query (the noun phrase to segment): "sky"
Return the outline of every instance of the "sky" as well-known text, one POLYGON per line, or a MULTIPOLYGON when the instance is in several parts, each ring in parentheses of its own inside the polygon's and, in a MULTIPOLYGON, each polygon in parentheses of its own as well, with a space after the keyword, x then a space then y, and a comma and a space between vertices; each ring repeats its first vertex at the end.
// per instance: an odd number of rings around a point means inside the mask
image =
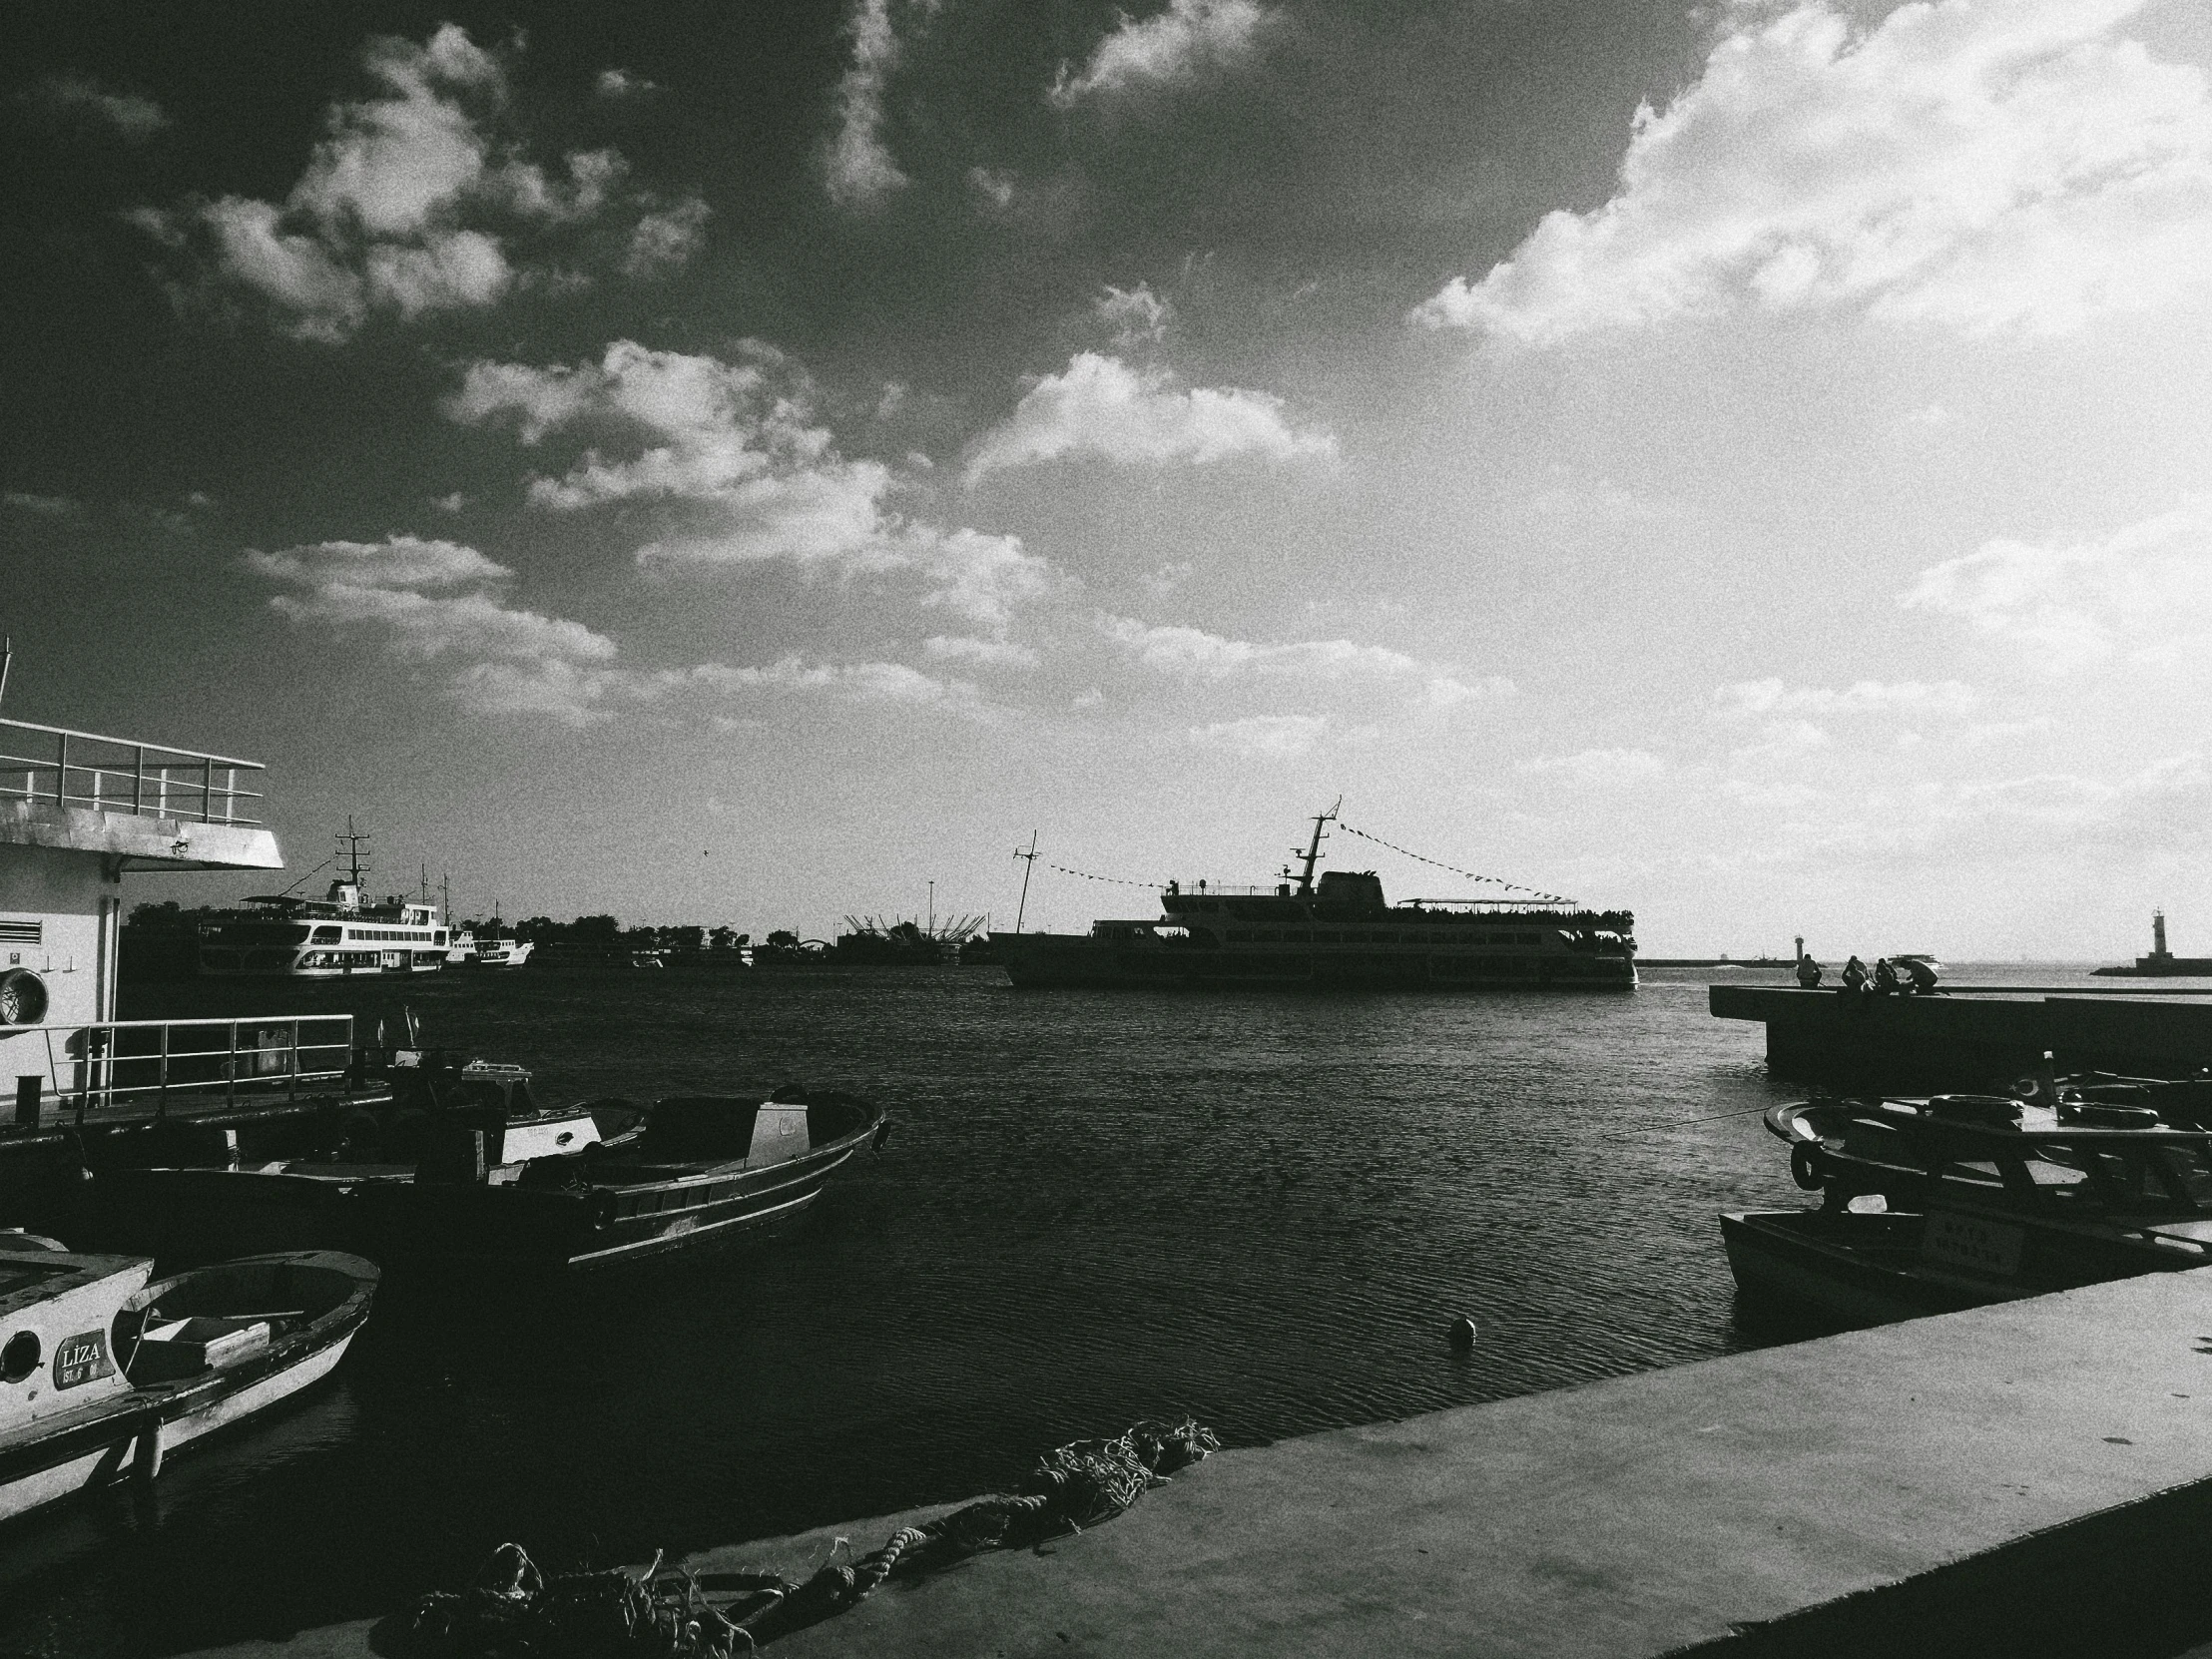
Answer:
MULTIPOLYGON (((1148 882, 1269 879, 1319 812, 1450 866, 1635 912, 1646 954, 1788 951, 2119 958, 2147 948, 2151 906, 2167 908, 2176 950, 2212 953, 2212 17, 2187 0, 1937 0, 1932 4, 1187 0, 1114 4, 796 0, 787 6, 16 8, 0 93, 13 185, 0 211, 0 621, 17 653, 0 714, 266 760, 273 819, 294 873, 312 870, 348 815, 371 832, 379 888, 450 877, 455 908, 835 932, 845 914, 1014 913, 1030 833, 1039 849, 1027 926, 1156 913, 1148 882)), ((1340 833, 1324 854, 1407 897, 1508 894, 1340 833)), ((264 878, 140 878, 144 896, 228 900, 264 878)))

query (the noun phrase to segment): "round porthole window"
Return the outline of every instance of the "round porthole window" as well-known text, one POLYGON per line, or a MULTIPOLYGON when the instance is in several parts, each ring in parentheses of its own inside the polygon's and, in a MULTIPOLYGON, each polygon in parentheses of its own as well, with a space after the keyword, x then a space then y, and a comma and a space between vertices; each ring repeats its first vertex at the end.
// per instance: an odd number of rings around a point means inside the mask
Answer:
POLYGON ((0 1382, 13 1383, 23 1381, 37 1370, 43 1351, 39 1337, 35 1332, 23 1331, 12 1336, 0 1349, 0 1382))
POLYGON ((0 973, 0 1025, 26 1026, 39 1024, 45 1017, 48 1006, 47 990, 43 978, 26 968, 0 973))

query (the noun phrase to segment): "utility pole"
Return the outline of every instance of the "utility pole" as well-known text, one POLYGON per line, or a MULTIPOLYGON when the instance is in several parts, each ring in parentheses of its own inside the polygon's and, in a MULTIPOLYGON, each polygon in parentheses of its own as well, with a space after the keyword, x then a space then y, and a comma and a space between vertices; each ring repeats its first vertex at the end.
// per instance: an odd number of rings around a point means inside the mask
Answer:
POLYGON ((934 883, 933 879, 928 881, 928 933, 933 936, 934 932, 934 883))
POLYGON ((1033 829, 1031 841, 1026 849, 1016 848, 1013 853, 1014 857, 1025 861, 1025 869, 1015 931, 1017 935, 1021 932, 1026 902, 1026 898, 1037 850, 1037 831, 1033 829))

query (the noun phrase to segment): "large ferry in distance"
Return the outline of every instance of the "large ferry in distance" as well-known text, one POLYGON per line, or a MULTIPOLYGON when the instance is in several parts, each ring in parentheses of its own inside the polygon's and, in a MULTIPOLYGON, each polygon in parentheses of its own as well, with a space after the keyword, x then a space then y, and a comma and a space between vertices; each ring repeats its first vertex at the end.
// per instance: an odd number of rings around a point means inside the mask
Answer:
POLYGON ((1316 818, 1300 870, 1265 888, 1166 884, 1158 920, 1099 920, 1088 934, 1015 933, 993 935, 993 943, 1016 986, 1134 986, 1346 989, 1632 989, 1637 983, 1632 911, 1592 910, 1567 900, 1405 900, 1392 905, 1373 871, 1329 871, 1316 876, 1326 826, 1338 816, 1335 807, 1316 818))
POLYGON ((367 835, 353 831, 349 821, 348 830, 337 837, 346 868, 331 882, 324 900, 305 899, 289 893, 249 897, 254 913, 202 925, 198 957, 202 975, 274 975, 321 977, 430 971, 444 967, 452 944, 451 931, 434 903, 393 897, 379 904, 364 903, 360 844, 367 835))

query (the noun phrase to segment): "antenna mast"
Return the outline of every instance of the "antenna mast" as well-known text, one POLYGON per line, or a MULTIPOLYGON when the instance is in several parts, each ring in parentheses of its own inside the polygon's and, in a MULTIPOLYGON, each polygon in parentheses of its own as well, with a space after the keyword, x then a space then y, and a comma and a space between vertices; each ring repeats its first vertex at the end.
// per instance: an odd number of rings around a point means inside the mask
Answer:
POLYGON ((0 636, 0 700, 4 700, 5 691, 9 668, 12 661, 12 636, 0 636))
POLYGON ((1330 809, 1315 818, 1313 834, 1310 843, 1300 854, 1304 861, 1297 894, 1302 897, 1311 897, 1314 889, 1314 872, 1319 859, 1321 843, 1325 837, 1324 825, 1338 818, 1342 802, 1341 796, 1330 809))
POLYGON ((348 859, 348 881, 358 888, 365 872, 360 860, 360 843, 370 838, 368 833, 355 831, 350 814, 347 821, 347 830, 336 837, 339 843, 339 853, 348 859))
POLYGON ((1026 849, 1016 848, 1013 853, 1013 857, 1026 861, 1020 901, 1017 910, 1016 934, 1021 933, 1027 893, 1037 851, 1037 831, 1033 829, 1031 841, 1026 849))

